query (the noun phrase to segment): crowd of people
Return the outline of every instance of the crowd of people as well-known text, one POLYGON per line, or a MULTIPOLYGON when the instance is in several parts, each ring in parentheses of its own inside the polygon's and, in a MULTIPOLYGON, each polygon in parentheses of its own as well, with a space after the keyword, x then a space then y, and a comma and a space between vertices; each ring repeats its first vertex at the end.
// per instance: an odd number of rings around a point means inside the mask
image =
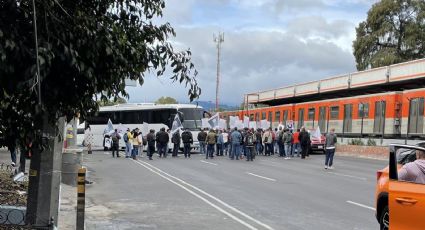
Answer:
MULTIPOLYGON (((286 129, 282 127, 274 129, 270 128, 265 130, 261 129, 236 129, 238 128, 224 130, 216 129, 204 129, 199 132, 197 136, 200 153, 205 155, 205 159, 212 159, 219 156, 227 156, 232 160, 237 160, 246 159, 246 161, 253 161, 257 155, 271 156, 275 154, 287 160, 297 157, 304 159, 310 156, 311 145, 310 133, 303 127, 297 130, 286 129)), ((172 133, 169 129, 161 128, 158 133, 151 129, 148 134, 144 137, 138 128, 131 130, 129 129, 121 136, 117 130, 111 135, 112 143, 111 149, 113 157, 119 157, 119 141, 122 137, 125 144, 125 157, 135 159, 143 153, 144 148, 146 148, 147 156, 151 161, 155 152, 158 153, 159 158, 167 158, 169 151, 169 145, 171 141, 173 147, 171 152, 173 157, 177 157, 182 143, 184 158, 190 158, 193 142, 193 134, 186 128, 181 134, 179 129, 172 133)), ((334 152, 337 139, 333 129, 327 136, 325 146, 326 152, 325 169, 332 169, 334 152)))

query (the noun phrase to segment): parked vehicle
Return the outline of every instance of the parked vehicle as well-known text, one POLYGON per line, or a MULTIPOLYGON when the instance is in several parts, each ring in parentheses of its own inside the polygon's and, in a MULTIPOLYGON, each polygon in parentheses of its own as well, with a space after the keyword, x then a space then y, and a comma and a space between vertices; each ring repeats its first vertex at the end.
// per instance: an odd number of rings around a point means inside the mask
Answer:
POLYGON ((389 166, 377 171, 377 179, 375 195, 375 204, 376 210, 375 214, 381 230, 385 230, 389 229, 391 219, 392 225, 400 227, 395 229, 421 229, 425 224, 424 220, 420 221, 413 226, 408 226, 400 225, 403 220, 396 216, 400 209, 404 209, 402 202, 397 205, 391 205, 390 200, 394 201, 394 196, 399 196, 405 198, 410 195, 420 196, 422 198, 422 202, 417 204, 418 206, 416 209, 422 210, 422 212, 416 212, 404 211, 407 213, 411 213, 405 219, 411 219, 420 214, 418 213, 425 213, 425 185, 420 185, 407 182, 401 182, 396 179, 397 172, 403 165, 416 160, 416 150, 425 147, 425 142, 420 142, 416 146, 400 145, 392 145, 390 148, 390 159, 389 166), (400 186, 390 188, 390 184, 399 184, 400 186), (391 211, 392 215, 390 217, 390 207, 396 209, 396 211, 391 211), (398 190, 402 189, 402 193, 398 193, 398 190), (397 192, 396 194, 392 194, 391 192, 397 192), (394 218, 397 223, 393 222, 394 218), (389 177, 391 173, 393 176, 389 177))

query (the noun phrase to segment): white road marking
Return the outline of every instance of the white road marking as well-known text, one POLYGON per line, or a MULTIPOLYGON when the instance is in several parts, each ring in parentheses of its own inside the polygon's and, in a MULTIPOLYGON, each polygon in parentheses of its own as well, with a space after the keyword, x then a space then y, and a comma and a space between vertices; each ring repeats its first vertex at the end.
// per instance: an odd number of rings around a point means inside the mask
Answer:
POLYGON ((216 205, 211 202, 194 191, 175 181, 169 177, 161 173, 167 174, 159 170, 155 171, 154 168, 156 167, 152 166, 152 167, 145 165, 146 164, 151 165, 147 163, 139 160, 134 162, 144 167, 150 171, 169 181, 174 184, 185 190, 206 203, 229 217, 243 225, 252 230, 259 230, 253 226, 242 220, 230 213, 216 205))
POLYGON ((200 161, 207 164, 209 164, 217 166, 219 164, 209 162, 202 160, 200 161))
POLYGON ((146 162, 142 161, 139 161, 149 166, 166 175, 182 183, 183 184, 188 186, 199 192, 212 199, 234 212, 246 218, 269 230, 274 230, 273 228, 266 224, 252 217, 232 206, 228 204, 214 196, 206 192, 201 189, 186 182, 163 171, 160 169, 146 162))
POLYGON ((354 176, 345 174, 338 173, 332 172, 328 172, 326 173, 331 174, 339 176, 347 177, 361 180, 367 180, 367 178, 354 176))
POLYGON ((361 207, 375 211, 376 209, 372 207, 358 203, 351 201, 345 201, 348 203, 361 207))
POLYGON ((248 172, 246 172, 247 174, 257 177, 271 181, 276 181, 276 179, 274 179, 262 176, 252 173, 248 172))

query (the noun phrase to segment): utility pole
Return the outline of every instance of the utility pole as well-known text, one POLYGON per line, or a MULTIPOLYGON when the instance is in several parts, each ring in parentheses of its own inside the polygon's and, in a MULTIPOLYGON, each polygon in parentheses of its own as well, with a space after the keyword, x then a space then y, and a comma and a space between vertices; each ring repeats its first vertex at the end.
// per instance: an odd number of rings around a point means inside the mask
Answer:
POLYGON ((216 44, 217 50, 217 69, 216 88, 216 112, 218 112, 219 108, 219 94, 220 76, 220 59, 221 49, 221 45, 224 41, 224 33, 220 32, 219 33, 217 37, 214 33, 214 39, 213 39, 216 44))

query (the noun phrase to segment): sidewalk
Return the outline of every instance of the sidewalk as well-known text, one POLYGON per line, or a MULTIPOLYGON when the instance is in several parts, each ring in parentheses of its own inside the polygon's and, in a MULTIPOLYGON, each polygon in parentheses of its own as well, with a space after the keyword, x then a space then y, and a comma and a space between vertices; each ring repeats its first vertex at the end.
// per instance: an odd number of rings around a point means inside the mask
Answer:
POLYGON ((60 202, 58 222, 58 229, 63 230, 75 230, 76 228, 76 217, 77 195, 77 188, 61 183, 60 198, 60 202))

